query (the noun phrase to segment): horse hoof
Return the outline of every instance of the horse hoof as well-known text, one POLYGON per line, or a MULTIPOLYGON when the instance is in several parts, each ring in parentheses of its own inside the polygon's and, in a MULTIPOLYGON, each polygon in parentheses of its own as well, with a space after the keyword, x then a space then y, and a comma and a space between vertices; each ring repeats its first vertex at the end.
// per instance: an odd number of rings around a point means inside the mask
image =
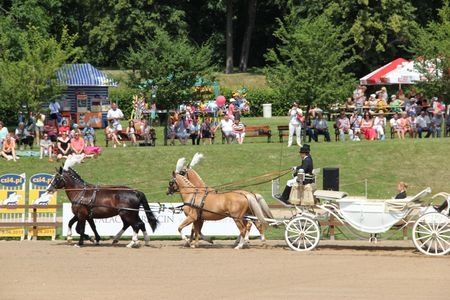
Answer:
POLYGON ((89 240, 90 242, 95 243, 96 241, 94 237, 90 237, 89 240))
POLYGON ((78 244, 74 244, 73 247, 76 248, 80 248, 80 245, 78 244))
POLYGON ((97 246, 100 245, 100 241, 95 241, 95 245, 97 246))
POLYGON ((120 241, 116 240, 113 240, 112 245, 113 243, 113 245, 118 243, 120 241))

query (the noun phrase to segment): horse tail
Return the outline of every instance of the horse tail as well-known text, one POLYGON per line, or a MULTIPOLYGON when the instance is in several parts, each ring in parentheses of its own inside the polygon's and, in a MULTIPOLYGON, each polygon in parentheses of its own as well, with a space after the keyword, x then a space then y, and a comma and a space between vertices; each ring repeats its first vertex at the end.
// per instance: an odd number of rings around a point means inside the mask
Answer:
POLYGON ((265 217, 268 218, 274 219, 274 217, 267 203, 263 197, 259 194, 255 194, 256 198, 257 201, 261 208, 263 212, 265 217))
POLYGON ((267 224, 267 222, 265 219, 263 211, 261 207, 255 197, 249 196, 251 197, 247 197, 250 208, 253 213, 258 219, 262 224, 267 224))
POLYGON ((148 221, 154 233, 157 227, 159 222, 158 221, 151 210, 147 201, 145 194, 139 191, 138 192, 138 197, 145 211, 147 218, 148 221))

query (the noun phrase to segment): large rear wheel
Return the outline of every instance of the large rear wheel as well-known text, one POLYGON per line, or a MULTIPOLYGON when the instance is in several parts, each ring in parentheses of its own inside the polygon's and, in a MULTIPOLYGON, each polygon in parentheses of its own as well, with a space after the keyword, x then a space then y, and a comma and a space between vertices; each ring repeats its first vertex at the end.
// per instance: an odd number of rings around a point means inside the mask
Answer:
POLYGON ((285 233, 285 240, 290 248, 296 251, 309 251, 314 249, 318 244, 320 240, 320 228, 318 222, 314 219, 310 217, 304 216, 298 216, 291 219, 286 226, 285 233))
POLYGON ((413 241, 416 248, 421 252, 427 255, 444 255, 450 252, 450 230, 449 217, 443 214, 435 212, 431 212, 423 215, 415 222, 413 229, 413 241))

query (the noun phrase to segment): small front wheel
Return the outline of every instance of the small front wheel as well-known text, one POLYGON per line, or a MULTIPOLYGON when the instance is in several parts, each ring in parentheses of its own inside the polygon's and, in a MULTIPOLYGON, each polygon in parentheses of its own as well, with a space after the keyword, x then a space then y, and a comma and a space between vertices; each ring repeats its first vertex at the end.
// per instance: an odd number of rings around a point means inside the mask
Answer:
POLYGON ((444 255, 450 252, 450 229, 449 218, 443 214, 435 212, 431 212, 423 215, 415 222, 412 233, 412 236, 415 247, 421 252, 427 255, 444 255))
POLYGON ((286 225, 285 234, 285 240, 290 248, 296 251, 309 251, 314 249, 318 244, 320 240, 320 228, 318 222, 314 219, 310 217, 304 216, 298 216, 289 221, 290 222, 286 225))

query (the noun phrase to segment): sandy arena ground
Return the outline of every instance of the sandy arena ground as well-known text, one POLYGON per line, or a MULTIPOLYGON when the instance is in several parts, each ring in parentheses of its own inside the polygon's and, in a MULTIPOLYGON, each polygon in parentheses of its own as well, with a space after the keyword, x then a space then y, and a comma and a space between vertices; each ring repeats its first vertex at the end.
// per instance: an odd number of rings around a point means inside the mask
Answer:
POLYGON ((180 241, 151 241, 152 246, 135 249, 125 248, 126 241, 122 241, 118 246, 111 246, 108 241, 103 241, 101 246, 88 245, 83 248, 75 248, 62 241, 0 241, 0 299, 208 299, 409 299, 449 299, 448 287, 450 280, 450 256, 440 257, 427 257, 417 252, 410 241, 384 241, 374 246, 365 241, 322 241, 316 251, 305 253, 297 253, 289 249, 283 241, 270 241, 266 247, 261 246, 260 242, 252 240, 249 249, 233 250, 231 241, 218 241, 212 246, 202 243, 199 249, 182 248, 180 241))

